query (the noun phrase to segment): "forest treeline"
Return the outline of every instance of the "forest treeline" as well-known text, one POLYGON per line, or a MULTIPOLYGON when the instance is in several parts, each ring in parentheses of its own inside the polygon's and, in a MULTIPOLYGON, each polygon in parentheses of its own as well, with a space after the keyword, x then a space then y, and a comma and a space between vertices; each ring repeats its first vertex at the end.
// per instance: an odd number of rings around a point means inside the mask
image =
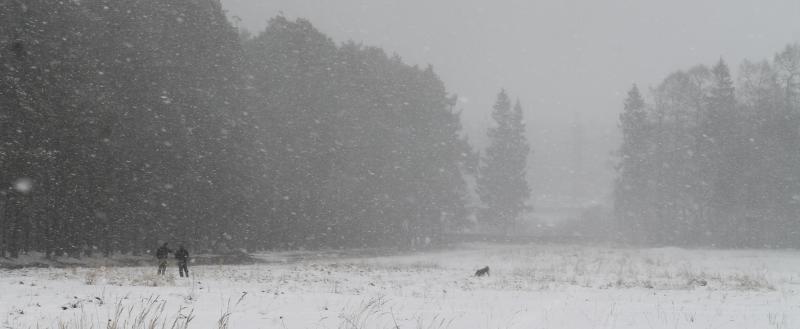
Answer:
POLYGON ((304 20, 290 21, 280 16, 271 20, 266 30, 254 35, 243 34, 233 27, 216 1, 172 0, 111 1, 103 0, 62 1, 30 0, 0 3, 0 199, 0 256, 36 251, 55 256, 121 252, 143 253, 163 241, 186 244, 197 250, 387 246, 410 246, 435 243, 444 232, 466 226, 468 190, 463 176, 477 171, 478 159, 463 136, 455 101, 432 69, 411 66, 377 48, 351 43, 338 45, 304 20))
MULTIPOLYGON (((467 219, 474 207, 465 177, 473 175, 483 207, 475 213, 483 229, 508 234, 517 231, 519 215, 529 210, 530 188, 524 180, 528 153, 522 107, 502 91, 497 97, 485 157, 477 155, 462 136, 456 101, 432 68, 411 66, 377 48, 352 43, 337 44, 303 19, 272 18, 265 30, 253 35, 241 32, 231 25, 217 1, 175 0, 108 1, 102 0, 62 1, 0 1, 0 257, 35 251, 51 256, 146 252, 163 240, 186 244, 197 250, 388 246, 411 247, 438 243, 443 234, 475 224, 467 219)), ((619 122, 623 134, 615 193, 617 234, 640 244, 758 247, 800 246, 800 45, 791 45, 768 61, 742 63, 735 78, 725 61, 673 73, 646 96, 635 87, 630 90, 619 122)))
POLYGON ((635 85, 629 92, 620 121, 623 139, 620 151, 619 173, 615 193, 619 233, 636 243, 670 245, 693 245, 739 247, 775 247, 800 246, 800 125, 800 45, 794 44, 787 47, 768 61, 741 63, 735 77, 723 59, 711 67, 698 66, 671 74, 652 91, 648 102, 635 85))

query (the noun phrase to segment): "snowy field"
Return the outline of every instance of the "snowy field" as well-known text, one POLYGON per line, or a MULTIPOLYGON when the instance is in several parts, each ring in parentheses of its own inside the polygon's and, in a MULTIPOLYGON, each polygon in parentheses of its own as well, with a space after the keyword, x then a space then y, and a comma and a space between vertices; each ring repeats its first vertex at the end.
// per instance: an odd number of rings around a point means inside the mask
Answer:
POLYGON ((561 245, 525 245, 509 246, 474 244, 456 250, 394 256, 346 256, 285 253, 258 255, 269 264, 234 266, 194 266, 192 280, 179 279, 173 264, 168 277, 156 278, 154 267, 108 268, 29 269, 0 271, 0 309, 3 313, 2 328, 186 328, 214 328, 347 328, 487 328, 800 328, 800 251, 736 251, 665 249, 625 249, 561 245), (491 277, 473 278, 476 268, 491 266, 491 277))

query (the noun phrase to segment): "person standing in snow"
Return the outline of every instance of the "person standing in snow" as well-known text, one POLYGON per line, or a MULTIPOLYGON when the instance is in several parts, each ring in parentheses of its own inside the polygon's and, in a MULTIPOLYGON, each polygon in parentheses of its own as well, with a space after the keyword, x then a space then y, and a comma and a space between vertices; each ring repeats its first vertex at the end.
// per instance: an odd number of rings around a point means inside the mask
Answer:
POLYGON ((158 248, 156 252, 156 256, 158 260, 158 275, 164 275, 166 271, 167 264, 168 254, 172 252, 168 247, 168 243, 165 242, 162 246, 158 248))
POLYGON ((182 244, 175 253, 175 259, 177 260, 178 264, 180 277, 184 277, 184 273, 187 278, 189 277, 188 266, 189 254, 182 244))

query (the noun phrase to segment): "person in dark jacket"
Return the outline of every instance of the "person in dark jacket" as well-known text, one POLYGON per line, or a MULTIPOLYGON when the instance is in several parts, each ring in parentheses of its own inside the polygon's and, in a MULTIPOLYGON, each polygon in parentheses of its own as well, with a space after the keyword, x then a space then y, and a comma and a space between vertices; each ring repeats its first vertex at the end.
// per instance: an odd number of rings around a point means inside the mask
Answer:
POLYGON ((156 256, 158 260, 158 275, 164 275, 166 271, 167 264, 168 254, 172 252, 168 247, 168 243, 165 242, 162 246, 158 248, 156 252, 156 256))
POLYGON ((181 245, 175 253, 175 259, 177 260, 178 264, 180 277, 184 277, 184 273, 188 279, 189 275, 188 268, 189 254, 187 250, 181 245))

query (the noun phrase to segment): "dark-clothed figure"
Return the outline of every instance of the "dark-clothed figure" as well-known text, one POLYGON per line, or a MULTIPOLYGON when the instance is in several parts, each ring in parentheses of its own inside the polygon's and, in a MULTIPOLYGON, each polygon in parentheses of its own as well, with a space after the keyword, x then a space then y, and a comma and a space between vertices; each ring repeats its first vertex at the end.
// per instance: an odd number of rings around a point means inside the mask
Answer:
POLYGON ((161 247, 158 248, 156 252, 156 256, 158 260, 158 275, 164 275, 166 271, 167 264, 168 254, 172 252, 168 247, 168 243, 164 243, 161 247))
POLYGON ((184 274, 188 279, 189 275, 188 268, 189 254, 187 250, 183 246, 179 246, 179 249, 175 253, 175 259, 177 260, 178 264, 180 277, 184 277, 184 274))

